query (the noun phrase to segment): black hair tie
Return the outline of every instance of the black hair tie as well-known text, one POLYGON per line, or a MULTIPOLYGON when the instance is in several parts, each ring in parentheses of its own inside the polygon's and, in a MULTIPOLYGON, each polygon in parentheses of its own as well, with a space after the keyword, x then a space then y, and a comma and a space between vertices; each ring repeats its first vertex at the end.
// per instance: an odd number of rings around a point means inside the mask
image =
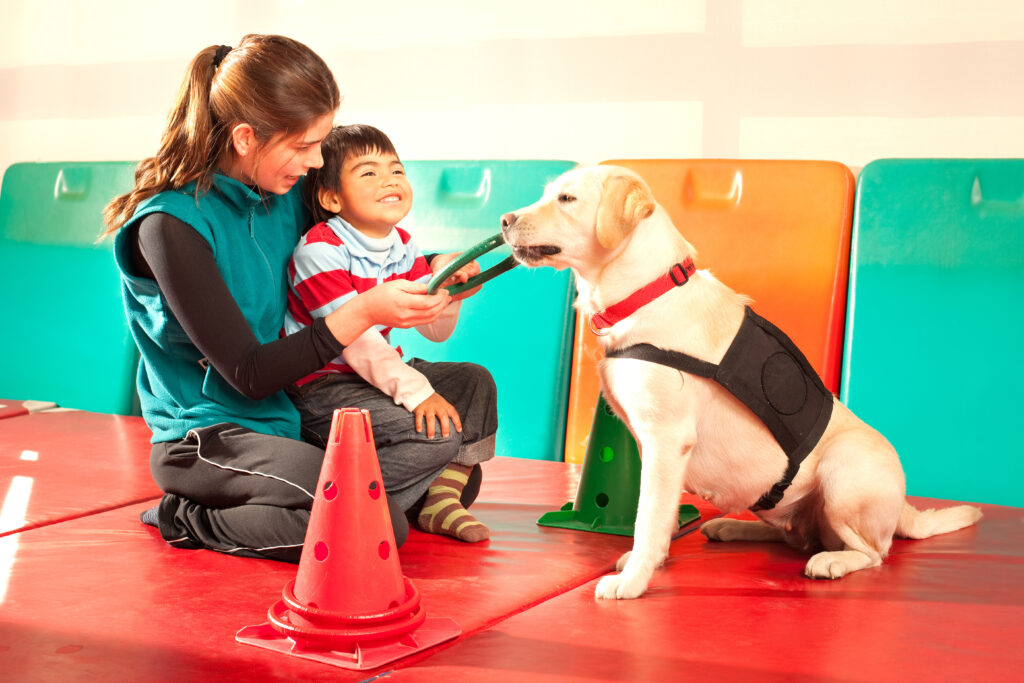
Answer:
POLYGON ((234 48, 228 45, 222 45, 218 47, 218 48, 213 58, 212 64, 214 69, 217 69, 226 55, 234 48))

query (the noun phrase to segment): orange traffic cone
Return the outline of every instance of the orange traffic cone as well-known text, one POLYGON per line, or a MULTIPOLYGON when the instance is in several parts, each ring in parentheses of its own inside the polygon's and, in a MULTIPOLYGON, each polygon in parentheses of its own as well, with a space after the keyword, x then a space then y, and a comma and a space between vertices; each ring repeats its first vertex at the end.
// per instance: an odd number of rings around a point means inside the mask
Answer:
POLYGON ((243 628, 236 635, 237 641, 349 669, 372 669, 436 645, 460 634, 461 628, 449 618, 427 618, 415 586, 402 575, 373 441, 369 411, 354 409, 336 410, 314 501, 296 578, 284 587, 282 598, 268 610, 269 623, 243 628))

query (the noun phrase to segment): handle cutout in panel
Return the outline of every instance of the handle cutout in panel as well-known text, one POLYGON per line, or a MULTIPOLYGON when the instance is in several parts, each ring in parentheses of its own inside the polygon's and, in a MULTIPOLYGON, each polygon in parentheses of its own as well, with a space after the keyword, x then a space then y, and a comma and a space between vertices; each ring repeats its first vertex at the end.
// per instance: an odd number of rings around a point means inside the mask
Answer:
POLYGON ((487 202, 491 189, 491 172, 489 168, 477 166, 475 167, 452 167, 444 169, 440 181, 440 190, 443 200, 478 206, 482 206, 487 202))
POLYGON ((59 169, 54 188, 54 199, 84 199, 87 195, 89 190, 91 175, 90 169, 83 167, 67 167, 59 169))
POLYGON ((981 215, 993 215, 1020 216, 1024 215, 1024 193, 1019 182, 1014 182, 1019 178, 987 178, 983 180, 982 175, 978 174, 974 179, 971 191, 971 206, 981 215))
POLYGON ((726 166, 690 169, 683 180, 683 206, 689 210, 729 210, 737 208, 742 199, 743 189, 743 173, 738 169, 726 166))

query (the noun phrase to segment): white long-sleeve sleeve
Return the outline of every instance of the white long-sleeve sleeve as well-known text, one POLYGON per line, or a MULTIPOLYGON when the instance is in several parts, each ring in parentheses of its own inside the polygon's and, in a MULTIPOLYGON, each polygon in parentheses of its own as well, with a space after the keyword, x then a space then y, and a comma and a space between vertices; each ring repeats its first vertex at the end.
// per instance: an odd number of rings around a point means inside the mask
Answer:
POLYGON ((433 322, 418 326, 415 329, 427 339, 434 342, 441 342, 447 340, 453 332, 457 324, 462 300, 450 303, 441 314, 433 322))
POLYGON ((402 405, 411 412, 421 403, 434 393, 432 386, 424 375, 405 363, 399 354, 376 329, 370 328, 342 351, 343 360, 364 379, 371 384, 393 398, 396 404, 402 405))

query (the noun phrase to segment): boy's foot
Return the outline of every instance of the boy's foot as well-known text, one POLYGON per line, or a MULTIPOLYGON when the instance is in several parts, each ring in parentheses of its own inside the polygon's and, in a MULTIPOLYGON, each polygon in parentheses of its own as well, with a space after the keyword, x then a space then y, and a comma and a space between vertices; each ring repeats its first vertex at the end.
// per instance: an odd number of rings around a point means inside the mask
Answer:
POLYGON ((465 509, 460 502, 460 496, 473 467, 455 464, 450 464, 429 487, 427 495, 417 521, 419 528, 425 532, 448 535, 463 541, 473 543, 489 539, 489 529, 465 509))

